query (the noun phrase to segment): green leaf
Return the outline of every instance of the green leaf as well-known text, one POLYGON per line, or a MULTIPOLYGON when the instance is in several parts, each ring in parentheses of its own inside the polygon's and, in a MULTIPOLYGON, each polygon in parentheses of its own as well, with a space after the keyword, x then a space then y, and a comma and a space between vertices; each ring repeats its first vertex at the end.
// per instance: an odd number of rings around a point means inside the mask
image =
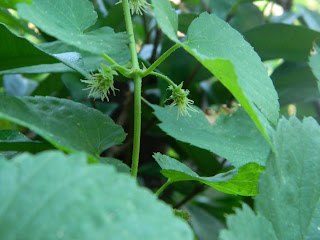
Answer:
POLYGON ((242 3, 244 4, 240 4, 235 15, 229 22, 229 23, 233 28, 242 33, 250 29, 260 25, 264 24, 265 22, 263 14, 259 9, 258 7, 251 3, 242 3))
POLYGON ((316 38, 320 37, 320 33, 304 27, 299 26, 275 23, 276 24, 265 24, 250 30, 245 33, 244 34, 245 39, 253 46, 255 50, 263 60, 268 60, 273 59, 282 58, 289 61, 306 61, 308 58, 310 50, 312 47, 312 43, 316 38))
POLYGON ((22 97, 18 98, 8 96, 0 95, 0 118, 8 120, 29 128, 40 135, 56 147, 68 152, 79 152, 83 151, 92 156, 99 156, 105 150, 114 145, 121 144, 126 135, 121 127, 114 124, 111 118, 94 109, 78 103, 69 100, 50 97, 22 97))
POLYGON ((257 54, 253 50, 251 46, 245 41, 239 33, 234 30, 226 23, 214 15, 210 15, 207 13, 202 13, 191 25, 188 30, 188 37, 187 42, 183 44, 184 48, 195 57, 211 72, 222 82, 237 99, 246 110, 256 124, 258 128, 265 136, 268 139, 272 133, 272 128, 270 124, 277 125, 279 106, 278 97, 271 80, 268 76, 265 68, 257 54))
POLYGON ((237 214, 227 219, 229 230, 223 231, 221 235, 221 240, 238 239, 253 240, 268 239, 299 240, 303 239, 314 240, 319 238, 320 230, 320 174, 320 166, 319 162, 320 150, 319 146, 320 142, 320 127, 314 119, 310 118, 305 118, 301 123, 295 116, 288 120, 284 119, 280 120, 274 139, 275 152, 275 156, 269 159, 265 172, 261 174, 261 178, 259 182, 259 194, 256 199, 255 203, 257 215, 248 207, 244 205, 243 210, 237 210, 237 214))
POLYGON ((18 151, 22 152, 26 151, 34 153, 53 148, 51 146, 51 145, 37 141, 32 141, 25 136, 19 132, 12 130, 0 130, 0 155, 3 155, 10 158, 14 156, 18 151))
POLYGON ((100 163, 106 164, 114 166, 117 171, 119 172, 126 173, 130 173, 130 167, 127 167, 129 166, 125 164, 121 161, 117 159, 113 158, 100 158, 98 159, 100 163))
POLYGON ((217 219, 199 207, 196 206, 191 204, 189 204, 185 207, 191 216, 190 220, 191 219, 190 223, 197 237, 197 240, 218 240, 219 232, 220 230, 224 228, 223 224, 217 219))
POLYGON ((59 152, 46 152, 33 156, 26 153, 10 161, 0 160, 0 167, 0 238, 8 240, 18 239, 22 240, 37 239, 61 239, 70 240, 107 239, 114 240, 118 239, 127 240, 151 239, 158 240, 162 239, 189 240, 193 239, 191 230, 185 222, 174 216, 172 209, 159 200, 149 191, 138 186, 135 180, 127 174, 117 173, 113 167, 101 164, 88 165, 85 155, 81 154, 65 155, 59 152))
MULTIPOLYGON (((56 72, 49 70, 49 66, 54 63, 55 64, 59 64, 58 72, 62 70, 69 69, 59 63, 61 62, 73 69, 79 72, 84 76, 89 77, 89 71, 85 67, 82 59, 80 54, 73 52, 57 54, 50 54, 43 51, 37 46, 32 43, 28 40, 24 38, 18 36, 13 33, 4 25, 0 23, 0 31, 1 35, 0 44, 0 64, 0 74, 30 73, 56 72)), ((53 65, 56 67, 58 65, 53 65)))
POLYGON ((13 33, 4 25, 0 23, 0 36, 1 34, 0 43, 0 71, 6 70, 8 69, 28 66, 40 64, 45 64, 58 63, 59 61, 55 58, 44 52, 37 47, 32 43, 26 39, 18 36, 13 33))
POLYGON ((309 66, 310 66, 315 77, 317 78, 318 82, 318 88, 320 92, 320 41, 318 40, 314 42, 314 47, 312 53, 311 51, 311 55, 309 58, 309 66))
POLYGON ((176 31, 173 21, 163 21, 165 14, 176 15, 167 0, 152 0, 154 7, 158 24, 168 36, 172 40, 180 44, 222 82, 237 99, 245 109, 254 121, 258 128, 269 141, 273 133, 272 125, 276 125, 278 120, 279 113, 279 108, 278 97, 271 80, 268 76, 267 72, 258 55, 254 52, 252 47, 246 42, 240 34, 233 29, 224 21, 212 14, 203 13, 193 21, 188 30, 187 41, 182 44, 172 33, 176 31))
POLYGON ((257 163, 264 166, 270 151, 270 147, 268 143, 242 108, 231 115, 220 114, 215 123, 211 125, 199 108, 196 108, 199 112, 190 112, 191 117, 181 117, 177 120, 177 107, 172 108, 168 107, 163 108, 156 105, 149 104, 154 109, 156 117, 162 122, 159 126, 166 133, 176 139, 207 150, 215 153, 231 162, 234 166, 239 167, 251 162, 257 163))
MULTIPOLYGON (((82 50, 74 46, 66 44, 60 41, 53 41, 55 42, 44 43, 39 45, 40 48, 49 53, 54 54, 58 54, 68 52, 78 52, 82 56, 84 64, 87 70, 90 72, 94 71, 101 67, 101 63, 108 65, 110 64, 99 54, 94 54, 84 50, 82 50)), ((116 59, 118 64, 123 64, 127 63, 130 59, 130 54, 127 54, 127 52, 119 52, 116 59)))
POLYGON ((174 159, 156 152, 153 157, 157 162, 160 166, 162 170, 161 173, 166 177, 172 182, 185 181, 197 181, 205 184, 225 193, 238 195, 249 196, 257 195, 257 185, 260 173, 264 169, 255 163, 248 164, 238 169, 234 169, 227 172, 218 174, 212 177, 201 177, 184 164, 174 159))
POLYGON ((291 103, 304 102, 313 101, 319 99, 320 95, 317 86, 317 82, 318 82, 307 63, 303 62, 285 62, 276 69, 271 76, 279 96, 280 105, 284 106, 291 103))
POLYGON ((31 22, 48 34, 64 42, 95 54, 100 54, 104 52, 116 60, 118 55, 129 54, 127 45, 129 41, 128 36, 124 33, 115 33, 110 27, 105 27, 91 31, 86 30, 95 23, 97 18, 97 14, 94 10, 93 4, 87 0, 57 0, 53 1, 49 0, 33 0, 33 5, 21 4, 18 5, 18 12, 19 16, 31 22))
POLYGON ((153 8, 154 6, 154 11, 156 15, 157 21, 162 30, 168 37, 174 41, 179 42, 177 35, 178 27, 178 16, 168 0, 151 0, 153 8))
POLYGON ((9 8, 16 9, 16 5, 19 3, 23 3, 32 4, 32 0, 0 0, 0 7, 7 8, 9 8))
MULTIPOLYGON (((7 9, 2 8, 1 10, 0 8, 0 23, 2 23, 4 24, 11 29, 12 29, 18 33, 20 35, 24 34, 26 32, 32 34, 34 34, 35 33, 26 26, 28 25, 19 20, 11 14, 10 13, 7 9)), ((1 3, 0 4, 1 6, 1 3)), ((1 0, 0 1, 1 2, 1 0)))

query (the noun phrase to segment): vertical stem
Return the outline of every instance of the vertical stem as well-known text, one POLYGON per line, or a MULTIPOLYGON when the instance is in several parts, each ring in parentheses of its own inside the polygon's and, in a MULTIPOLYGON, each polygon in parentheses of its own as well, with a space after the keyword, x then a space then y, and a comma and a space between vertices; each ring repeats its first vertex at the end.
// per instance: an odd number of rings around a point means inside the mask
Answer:
POLYGON ((132 20, 131 18, 129 5, 128 0, 122 0, 124 14, 126 25, 126 29, 129 36, 130 42, 129 44, 132 61, 133 66, 133 70, 139 68, 138 59, 136 49, 135 39, 134 36, 132 20))
MULTIPOLYGON (((137 176, 139 160, 140 145, 141 127, 141 83, 142 79, 140 75, 136 74, 134 77, 134 134, 133 148, 132 161, 131 174, 135 179, 137 176)), ((127 32, 130 37, 130 42, 129 44, 133 66, 132 70, 135 71, 139 70, 139 64, 137 54, 135 41, 132 22, 128 0, 122 0, 123 9, 125 18, 127 32)))
POLYGON ((136 178, 137 177, 139 160, 140 145, 141 127, 141 84, 142 80, 140 76, 136 76, 134 79, 134 84, 135 88, 134 93, 134 130, 133 147, 132 160, 131 171, 131 175, 136 178))

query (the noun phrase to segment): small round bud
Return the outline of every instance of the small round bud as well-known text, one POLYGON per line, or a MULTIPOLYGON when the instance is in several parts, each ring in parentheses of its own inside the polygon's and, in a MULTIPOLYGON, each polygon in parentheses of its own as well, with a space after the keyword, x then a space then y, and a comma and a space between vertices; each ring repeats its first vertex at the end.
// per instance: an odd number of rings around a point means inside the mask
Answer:
POLYGON ((100 95, 101 100, 107 99, 108 102, 109 100, 108 96, 110 93, 110 89, 113 93, 114 96, 115 94, 115 90, 119 90, 114 87, 114 81, 113 79, 114 75, 118 75, 119 74, 115 71, 109 66, 102 64, 101 65, 101 69, 97 70, 100 72, 91 75, 91 77, 87 80, 80 80, 83 82, 88 84, 88 86, 85 90, 90 90, 89 95, 90 98, 91 96, 95 98, 100 95))
MULTIPOLYGON (((150 5, 146 0, 128 0, 130 11, 131 9, 131 14, 134 15, 132 14, 137 14, 142 15, 144 11, 145 13, 147 10, 147 6, 150 5)), ((119 4, 120 3, 123 1, 121 0, 120 0, 119 4)))
POLYGON ((182 89, 182 87, 183 83, 179 84, 181 85, 175 86, 170 85, 167 89, 172 91, 172 93, 168 100, 172 100, 173 101, 170 105, 170 106, 174 106, 177 105, 178 109, 178 118, 179 116, 180 115, 190 115, 188 111, 188 110, 196 112, 196 110, 190 106, 195 102, 192 100, 188 99, 189 91, 187 88, 186 90, 182 89))

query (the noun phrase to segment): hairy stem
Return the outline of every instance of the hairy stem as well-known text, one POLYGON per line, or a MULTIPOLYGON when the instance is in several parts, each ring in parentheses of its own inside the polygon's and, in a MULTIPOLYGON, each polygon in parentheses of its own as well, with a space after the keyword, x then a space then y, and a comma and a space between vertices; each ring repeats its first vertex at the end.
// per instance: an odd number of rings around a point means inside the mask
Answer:
MULTIPOLYGON (((142 82, 141 84, 142 79, 140 74, 133 74, 134 82, 134 87, 135 85, 134 92, 134 130, 133 151, 132 158, 131 175, 135 178, 137 177, 139 161, 140 144, 141 128, 141 88, 142 82)), ((133 73, 136 72, 138 73, 140 71, 135 41, 132 22, 128 0, 122 0, 123 9, 125 18, 127 32, 130 37, 130 42, 129 44, 132 61, 133 66, 132 69, 133 73)))
POLYGON ((160 73, 154 72, 152 72, 148 75, 153 75, 161 78, 168 82, 169 84, 175 87, 177 86, 175 83, 166 76, 160 73))
POLYGON ((159 65, 172 53, 177 49, 181 47, 181 45, 177 43, 178 44, 176 44, 169 49, 161 56, 145 71, 144 70, 143 77, 144 77, 148 75, 159 65))

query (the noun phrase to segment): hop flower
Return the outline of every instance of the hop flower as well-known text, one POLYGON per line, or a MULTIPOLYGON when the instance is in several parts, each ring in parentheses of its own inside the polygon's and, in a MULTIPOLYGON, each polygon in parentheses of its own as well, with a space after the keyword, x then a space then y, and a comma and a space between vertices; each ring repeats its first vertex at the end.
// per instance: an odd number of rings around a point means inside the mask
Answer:
MULTIPOLYGON (((150 4, 145 0, 128 0, 129 4, 129 5, 131 12, 132 16, 134 14, 138 14, 142 15, 142 12, 146 12, 148 4, 149 6, 150 4)), ((120 3, 123 1, 121 0, 118 2, 120 3)))
POLYGON ((110 93, 110 89, 113 93, 114 96, 115 94, 115 90, 119 90, 114 87, 113 75, 118 75, 117 71, 112 70, 112 68, 106 65, 102 64, 101 63, 101 68, 98 73, 92 74, 90 78, 87 80, 80 80, 83 82, 88 84, 88 87, 83 90, 90 90, 89 95, 89 97, 92 96, 95 98, 99 95, 100 95, 101 100, 107 99, 108 102, 109 100, 108 96, 110 93))
POLYGON ((196 110, 190 106, 194 103, 194 101, 187 98, 188 94, 189 96, 189 91, 187 88, 186 90, 182 89, 182 87, 183 83, 179 84, 181 85, 175 86, 170 85, 167 89, 172 91, 172 93, 168 100, 172 100, 173 101, 170 105, 171 107, 177 105, 178 107, 178 118, 179 116, 180 115, 190 115, 188 111, 189 110, 195 112, 196 112, 196 110))

